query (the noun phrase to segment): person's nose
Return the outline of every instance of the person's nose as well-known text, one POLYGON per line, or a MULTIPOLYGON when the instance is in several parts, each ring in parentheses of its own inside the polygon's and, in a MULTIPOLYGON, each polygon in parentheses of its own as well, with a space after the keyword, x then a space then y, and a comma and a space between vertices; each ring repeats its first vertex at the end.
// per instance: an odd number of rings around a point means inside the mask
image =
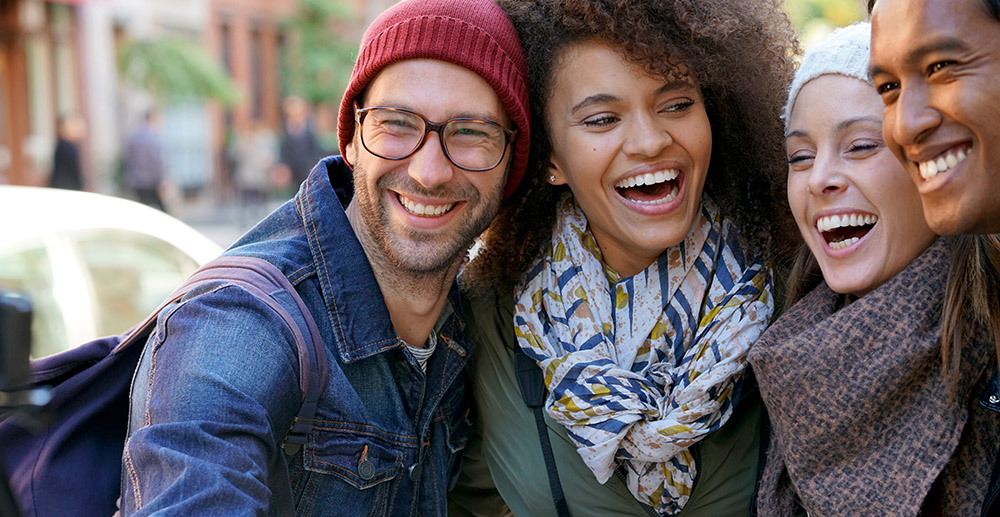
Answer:
POLYGON ((659 155, 662 151, 673 143, 672 135, 649 114, 640 114, 627 125, 623 151, 629 155, 643 157, 654 157, 659 155))
POLYGON ((834 153, 817 153, 813 166, 809 171, 808 187, 811 194, 816 196, 833 194, 844 191, 847 186, 847 179, 844 167, 844 162, 834 153))
POLYGON ((455 172, 454 166, 445 154, 440 136, 437 132, 431 131, 427 135, 423 144, 409 159, 408 172, 409 176, 425 188, 431 189, 447 183, 452 180, 455 172))
POLYGON ((884 123, 891 126, 886 136, 894 141, 898 145, 903 147, 921 143, 941 124, 942 116, 940 112, 931 105, 928 89, 921 85, 907 87, 901 90, 896 101, 887 111, 884 123))

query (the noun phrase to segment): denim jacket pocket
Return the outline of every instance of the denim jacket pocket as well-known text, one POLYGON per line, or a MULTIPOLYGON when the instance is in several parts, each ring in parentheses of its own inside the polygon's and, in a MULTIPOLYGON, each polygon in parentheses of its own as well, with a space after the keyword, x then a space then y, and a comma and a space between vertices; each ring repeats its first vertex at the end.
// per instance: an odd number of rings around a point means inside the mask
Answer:
POLYGON ((304 468, 309 471, 334 475, 355 488, 366 489, 395 478, 403 469, 404 452, 402 448, 379 438, 377 433, 361 434, 355 429, 326 427, 322 424, 317 424, 304 448, 304 468))
POLYGON ((447 436, 447 444, 450 452, 454 454, 459 452, 465 448, 472 427, 472 423, 469 418, 469 409, 464 412, 458 413, 452 418, 450 423, 446 426, 447 436))
POLYGON ((445 444, 448 450, 447 458, 448 490, 453 489, 460 474, 465 447, 472 429, 469 410, 453 413, 449 418, 442 418, 446 435, 445 444))

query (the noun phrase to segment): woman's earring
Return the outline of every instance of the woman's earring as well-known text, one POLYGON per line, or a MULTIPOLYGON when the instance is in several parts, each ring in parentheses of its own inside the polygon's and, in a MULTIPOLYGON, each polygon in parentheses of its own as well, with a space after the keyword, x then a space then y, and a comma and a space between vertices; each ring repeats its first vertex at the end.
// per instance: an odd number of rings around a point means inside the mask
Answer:
POLYGON ((549 176, 549 182, 553 184, 556 182, 556 177, 554 174, 549 176))

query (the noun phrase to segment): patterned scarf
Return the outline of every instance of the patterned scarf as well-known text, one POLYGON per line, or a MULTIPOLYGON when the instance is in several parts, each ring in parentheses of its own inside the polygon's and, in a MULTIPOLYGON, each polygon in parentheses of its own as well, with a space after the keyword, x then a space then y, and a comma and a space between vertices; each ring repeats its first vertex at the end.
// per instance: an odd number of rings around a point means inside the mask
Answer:
POLYGON ((792 516, 800 503, 813 515, 917 515, 933 484, 944 516, 979 515, 997 448, 999 417, 977 403, 994 363, 989 339, 970 340, 963 348, 962 367, 954 395, 941 366, 940 322, 949 260, 946 242, 937 242, 892 279, 838 311, 837 295, 822 283, 780 317, 752 348, 750 359, 773 425, 773 437, 758 495, 760 515, 792 516))
POLYGON ((677 514, 689 499, 697 471, 689 447, 723 425, 733 410, 733 397, 746 364, 747 350, 765 328, 773 309, 769 271, 761 265, 745 261, 734 227, 722 218, 716 205, 705 197, 699 214, 684 241, 665 250, 656 262, 631 278, 622 278, 602 260, 601 250, 587 226, 587 219, 573 197, 562 199, 550 247, 516 295, 514 323, 519 346, 541 366, 549 392, 546 402, 547 413, 566 428, 583 460, 603 485, 620 466, 632 495, 661 514, 677 514))

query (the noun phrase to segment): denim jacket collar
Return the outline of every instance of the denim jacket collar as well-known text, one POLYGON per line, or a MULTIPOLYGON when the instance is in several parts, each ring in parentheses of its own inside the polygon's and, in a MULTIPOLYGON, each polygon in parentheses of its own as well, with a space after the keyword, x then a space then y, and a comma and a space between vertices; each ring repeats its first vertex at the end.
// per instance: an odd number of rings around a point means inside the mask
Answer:
POLYGON ((402 345, 394 329, 380 289, 363 249, 348 220, 345 207, 353 192, 351 172, 339 155, 325 159, 317 164, 295 197, 296 208, 303 224, 321 288, 330 316, 333 334, 336 338, 337 350, 345 362, 353 362, 402 345))

